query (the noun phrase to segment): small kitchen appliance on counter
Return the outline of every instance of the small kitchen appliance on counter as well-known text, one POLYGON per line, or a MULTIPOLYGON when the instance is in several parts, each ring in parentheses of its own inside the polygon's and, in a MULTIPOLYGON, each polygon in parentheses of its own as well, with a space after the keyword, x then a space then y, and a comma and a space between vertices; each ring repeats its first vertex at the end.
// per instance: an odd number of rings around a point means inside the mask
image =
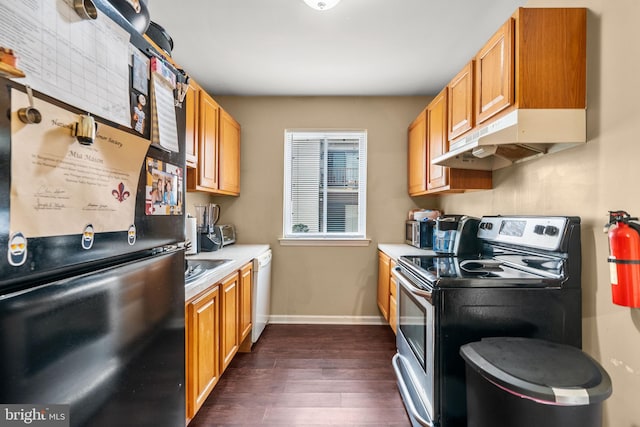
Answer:
POLYGON ((407 220, 405 226, 405 242, 410 245, 415 247, 424 249, 428 248, 432 248, 433 244, 435 223, 434 219, 425 219, 421 220, 407 220))
POLYGON ((447 238, 449 245, 446 252, 429 255, 399 256, 397 267, 391 271, 397 280, 397 353, 394 357, 393 364, 402 398, 414 426, 466 427, 465 364, 458 351, 462 345, 489 337, 519 337, 540 339, 581 348, 581 258, 580 217, 500 216, 484 216, 481 220, 458 216, 441 222, 440 232, 458 232, 456 237, 447 238), (476 252, 466 251, 471 247, 479 248, 476 252), (476 228, 476 234, 470 233, 469 228, 476 228))
POLYGON ((187 242, 188 242, 186 251, 185 252, 186 255, 193 255, 199 253, 201 249, 200 246, 201 242, 198 231, 197 219, 187 214, 185 221, 185 237, 187 242))
POLYGON ((478 248, 475 236, 478 230, 479 219, 473 217, 462 215, 444 215, 436 218, 435 223, 433 250, 438 253, 457 255, 477 252, 478 248))
POLYGON ((236 242, 236 235, 235 226, 230 224, 225 224, 223 225, 218 225, 214 227, 214 233, 216 237, 216 241, 219 242, 219 247, 218 249, 228 245, 230 245, 236 242))
POLYGON ((220 212, 220 206, 209 202, 209 205, 195 205, 197 222, 199 243, 198 246, 201 251, 208 252, 216 251, 223 246, 220 234, 217 230, 215 225, 219 218, 220 212))

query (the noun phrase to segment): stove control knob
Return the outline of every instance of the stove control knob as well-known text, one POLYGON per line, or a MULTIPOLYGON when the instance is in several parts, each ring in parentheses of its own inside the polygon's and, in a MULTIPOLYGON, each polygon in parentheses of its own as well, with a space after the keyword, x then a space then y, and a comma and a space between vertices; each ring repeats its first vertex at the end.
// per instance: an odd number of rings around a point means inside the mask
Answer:
POLYGON ((549 226, 545 227, 544 232, 545 235, 552 236, 558 235, 559 231, 558 227, 549 225, 551 226, 549 226))
POLYGON ((545 230, 545 226, 541 225, 536 225, 533 230, 535 234, 541 235, 543 234, 545 230))
POLYGON ((490 230, 493 228, 493 224, 489 222, 481 222, 479 226, 480 229, 486 230, 490 230))

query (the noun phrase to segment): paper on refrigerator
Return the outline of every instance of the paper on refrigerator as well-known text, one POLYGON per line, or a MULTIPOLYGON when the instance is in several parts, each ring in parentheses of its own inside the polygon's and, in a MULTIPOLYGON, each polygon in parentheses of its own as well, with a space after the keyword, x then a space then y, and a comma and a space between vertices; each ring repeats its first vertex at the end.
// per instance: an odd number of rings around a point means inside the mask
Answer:
POLYGON ((81 234, 87 225, 91 225, 96 233, 128 230, 134 224, 137 192, 140 174, 150 142, 136 135, 99 123, 97 129, 95 141, 92 145, 81 145, 72 134, 71 128, 78 119, 79 115, 53 105, 38 98, 34 98, 34 107, 41 112, 43 119, 40 124, 25 124, 18 119, 17 110, 29 104, 26 93, 13 89, 11 95, 11 151, 10 234, 21 232, 26 238, 81 234))
POLYGON ((151 58, 151 93, 152 129, 151 136, 153 144, 158 146, 163 149, 175 152, 179 151, 174 92, 176 81, 175 75, 161 61, 156 58, 151 58))
POLYGON ((18 68, 25 72, 26 77, 18 79, 19 83, 29 85, 38 91, 69 104, 127 127, 131 127, 129 91, 129 33, 100 11, 96 20, 82 20, 73 9, 71 0, 41 0, 35 1, 7 0, 0 2, 0 45, 14 50, 18 57, 18 68))

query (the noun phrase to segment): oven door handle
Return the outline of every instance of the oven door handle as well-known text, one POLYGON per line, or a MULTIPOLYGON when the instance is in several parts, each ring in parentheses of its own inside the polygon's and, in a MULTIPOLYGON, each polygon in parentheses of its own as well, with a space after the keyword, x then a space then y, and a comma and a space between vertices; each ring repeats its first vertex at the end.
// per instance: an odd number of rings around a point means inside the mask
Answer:
POLYGON ((419 296, 426 298, 430 303, 432 299, 432 291, 426 291, 415 286, 401 273, 400 267, 396 266, 392 271, 392 273, 400 283, 412 293, 419 296))
POLYGON ((399 364, 401 363, 400 358, 402 357, 397 352, 392 359, 392 365, 395 372, 400 393, 401 394, 407 410, 410 414, 421 426, 428 427, 432 427, 434 426, 433 422, 422 417, 418 412, 411 398, 410 392, 404 380, 399 364))

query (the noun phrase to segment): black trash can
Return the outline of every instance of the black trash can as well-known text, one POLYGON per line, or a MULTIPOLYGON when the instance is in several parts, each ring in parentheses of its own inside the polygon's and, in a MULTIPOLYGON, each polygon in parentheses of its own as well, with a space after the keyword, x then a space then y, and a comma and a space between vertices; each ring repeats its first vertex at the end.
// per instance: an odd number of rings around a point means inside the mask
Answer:
POLYGON ((461 346, 460 353, 466 363, 467 427, 600 427, 602 423, 602 402, 612 394, 611 380, 606 371, 593 359, 577 348, 536 339, 510 337, 488 338, 461 346))

